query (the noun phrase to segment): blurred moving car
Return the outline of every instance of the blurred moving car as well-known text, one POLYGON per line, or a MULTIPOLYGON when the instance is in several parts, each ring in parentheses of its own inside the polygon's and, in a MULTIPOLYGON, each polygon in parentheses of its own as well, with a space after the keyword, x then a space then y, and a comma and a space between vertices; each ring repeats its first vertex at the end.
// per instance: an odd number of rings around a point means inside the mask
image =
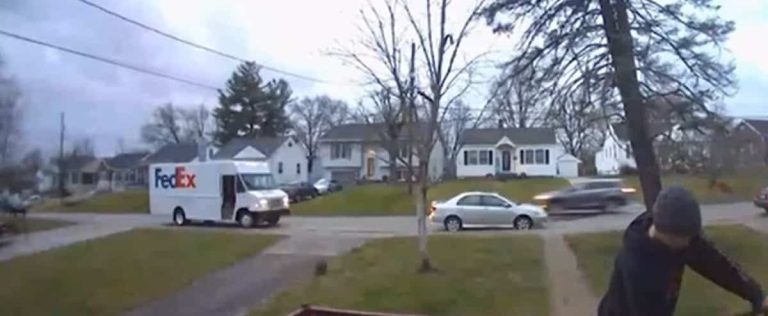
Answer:
POLYGON ((312 185, 306 182, 295 182, 281 186, 280 189, 284 191, 288 196, 290 201, 295 202, 311 199, 319 195, 318 190, 312 185))
POLYGON ((535 196, 534 200, 545 208, 548 212, 552 213, 561 212, 570 209, 601 209, 604 211, 613 211, 622 206, 626 205, 628 201, 627 195, 636 192, 634 188, 623 187, 622 181, 590 181, 592 182, 577 183, 570 187, 557 191, 542 193, 535 196))
POLYGON ((325 194, 331 192, 339 191, 342 190, 342 186, 338 181, 334 180, 330 180, 323 178, 322 178, 315 182, 314 186, 318 193, 321 194, 325 194))
POLYGON ((762 208, 767 212, 768 212, 768 187, 765 187, 754 199, 754 203, 757 207, 762 208))
POLYGON ((523 230, 541 226, 547 219, 547 215, 541 207, 529 204, 518 204, 496 193, 488 192, 466 192, 457 195, 446 201, 433 201, 429 216, 431 223, 442 224, 447 231, 457 231, 469 226, 484 226, 488 227, 501 226, 512 226, 518 229, 523 230))

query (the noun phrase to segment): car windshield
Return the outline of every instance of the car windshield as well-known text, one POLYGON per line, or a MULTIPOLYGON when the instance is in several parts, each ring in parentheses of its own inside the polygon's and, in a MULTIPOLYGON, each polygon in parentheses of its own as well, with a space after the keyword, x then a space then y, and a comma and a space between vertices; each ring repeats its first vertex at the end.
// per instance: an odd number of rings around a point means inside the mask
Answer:
POLYGON ((276 185, 273 176, 269 174, 243 173, 245 174, 239 174, 247 190, 264 190, 275 189, 276 185))
POLYGON ((328 183, 328 180, 324 179, 320 179, 314 184, 319 185, 324 185, 328 183))

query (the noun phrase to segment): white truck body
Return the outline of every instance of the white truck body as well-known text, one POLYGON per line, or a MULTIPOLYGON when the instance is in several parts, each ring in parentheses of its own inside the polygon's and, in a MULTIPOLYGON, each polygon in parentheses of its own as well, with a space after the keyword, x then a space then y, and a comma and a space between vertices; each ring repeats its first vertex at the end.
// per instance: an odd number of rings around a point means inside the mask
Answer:
POLYGON ((287 194, 277 187, 266 162, 220 161, 207 161, 207 162, 151 164, 149 168, 149 195, 150 213, 172 216, 179 210, 183 211, 186 220, 223 221, 237 220, 241 212, 247 212, 255 218, 263 218, 267 216, 277 217, 290 214, 287 194))

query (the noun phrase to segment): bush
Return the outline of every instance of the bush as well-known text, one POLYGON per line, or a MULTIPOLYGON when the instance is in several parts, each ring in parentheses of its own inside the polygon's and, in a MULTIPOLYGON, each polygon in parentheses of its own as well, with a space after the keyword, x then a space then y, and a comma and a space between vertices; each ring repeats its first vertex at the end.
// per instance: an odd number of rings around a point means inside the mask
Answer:
POLYGON ((622 175, 638 175, 638 171, 636 168, 629 166, 623 165, 625 166, 621 166, 619 172, 622 175))

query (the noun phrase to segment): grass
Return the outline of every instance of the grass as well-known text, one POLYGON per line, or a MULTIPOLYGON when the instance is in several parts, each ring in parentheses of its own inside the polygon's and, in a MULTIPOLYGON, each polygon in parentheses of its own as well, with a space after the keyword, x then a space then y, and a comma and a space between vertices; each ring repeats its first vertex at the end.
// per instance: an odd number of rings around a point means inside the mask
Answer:
POLYGON ((0 215, 0 222, 7 223, 13 228, 15 233, 29 233, 53 229, 62 227, 74 224, 73 223, 65 221, 24 217, 19 216, 15 217, 8 215, 0 215))
POLYGON ((50 199, 32 209, 32 211, 59 212, 81 212, 104 213, 149 213, 149 205, 148 190, 134 189, 120 192, 106 193, 98 194, 89 199, 62 205, 58 199, 50 199))
POLYGON ((415 238, 395 238, 375 240, 348 254, 330 260, 327 275, 317 277, 277 295, 263 308, 252 311, 251 315, 285 315, 306 303, 339 308, 385 312, 415 313, 446 316, 455 315, 547 315, 549 306, 541 238, 535 236, 503 237, 471 237, 439 236, 429 238, 430 258, 440 271, 436 273, 418 274, 416 270, 419 262, 415 238))
POLYGON ((126 311, 150 300, 176 291, 212 270, 230 265, 239 260, 254 254, 274 242, 279 237, 221 233, 142 229, 118 234, 36 254, 20 257, 0 263, 0 315, 112 315, 126 311))
MULTIPOLYGON (((768 245, 764 236, 744 226, 737 225, 706 227, 707 234, 723 252, 732 258, 760 283, 764 285, 768 283, 768 245)), ((590 281, 590 285, 597 295, 601 295, 606 291, 613 268, 614 257, 621 244, 621 233, 616 232, 570 235, 565 238, 576 254, 580 267, 590 281)), ((729 315, 739 312, 743 312, 749 310, 749 304, 738 297, 723 290, 689 269, 686 269, 678 303, 676 315, 729 315)))
MULTIPOLYGON (((292 205, 291 209, 294 214, 303 215, 411 215, 415 213, 414 198, 408 194, 406 184, 367 184, 353 187, 308 201, 292 205)), ((533 196, 541 192, 554 190, 570 185, 567 180, 559 178, 534 178, 536 179, 512 180, 504 182, 485 179, 470 179, 444 182, 430 189, 428 195, 428 200, 446 199, 465 191, 492 191, 497 192, 517 202, 530 202, 533 196)))
MULTIPOLYGON (((662 180, 663 186, 676 185, 680 185, 691 190, 701 203, 723 203, 743 201, 749 201, 763 188, 768 185, 768 169, 758 169, 756 170, 744 171, 729 175, 723 176, 720 180, 730 188, 732 192, 724 192, 716 188, 709 188, 709 180, 706 175, 663 175, 662 180)), ((638 176, 624 177, 624 183, 640 190, 639 180, 638 176)), ((641 191, 634 195, 639 200, 641 196, 641 191)))

